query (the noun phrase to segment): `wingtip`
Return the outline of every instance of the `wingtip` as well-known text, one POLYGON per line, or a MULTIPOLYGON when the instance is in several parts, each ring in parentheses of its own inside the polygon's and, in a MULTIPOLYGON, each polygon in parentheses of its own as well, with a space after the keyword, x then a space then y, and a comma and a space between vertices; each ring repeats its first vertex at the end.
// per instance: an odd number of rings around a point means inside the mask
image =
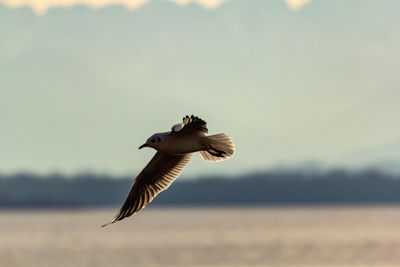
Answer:
POLYGON ((113 223, 113 221, 111 221, 105 224, 101 225, 101 227, 104 227, 109 225, 113 223))

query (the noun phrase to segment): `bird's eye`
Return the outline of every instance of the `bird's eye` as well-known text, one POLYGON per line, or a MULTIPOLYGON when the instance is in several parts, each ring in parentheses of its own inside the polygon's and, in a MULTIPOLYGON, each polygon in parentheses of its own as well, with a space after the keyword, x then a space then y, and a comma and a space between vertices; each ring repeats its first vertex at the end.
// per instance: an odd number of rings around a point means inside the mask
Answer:
POLYGON ((154 143, 156 141, 153 139, 149 141, 152 143, 154 143))
POLYGON ((157 142, 161 142, 161 138, 159 137, 157 137, 157 142))

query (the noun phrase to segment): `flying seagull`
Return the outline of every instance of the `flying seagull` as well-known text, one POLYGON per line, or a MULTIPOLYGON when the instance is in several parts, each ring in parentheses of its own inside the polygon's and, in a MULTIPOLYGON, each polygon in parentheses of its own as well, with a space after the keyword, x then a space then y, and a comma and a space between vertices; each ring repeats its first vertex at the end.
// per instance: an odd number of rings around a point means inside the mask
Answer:
POLYGON ((183 170, 190 160, 194 152, 199 152, 202 158, 206 161, 214 162, 228 159, 234 155, 235 149, 232 139, 224 133, 207 136, 208 130, 205 121, 193 115, 184 117, 182 122, 173 126, 169 132, 157 133, 151 136, 139 149, 146 147, 154 148, 157 152, 146 166, 138 175, 135 180, 128 196, 120 210, 112 220, 103 226, 114 223, 130 216, 148 205, 159 193, 168 188, 183 170))

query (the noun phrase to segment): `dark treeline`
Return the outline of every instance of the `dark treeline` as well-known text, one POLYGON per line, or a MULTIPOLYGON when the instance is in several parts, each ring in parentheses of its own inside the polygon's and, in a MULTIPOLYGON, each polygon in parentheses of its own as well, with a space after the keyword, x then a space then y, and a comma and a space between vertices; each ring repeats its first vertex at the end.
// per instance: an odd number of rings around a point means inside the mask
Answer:
MULTIPOLYGON (((372 170, 360 172, 350 172, 343 170, 334 170, 316 173, 297 171, 275 171, 249 174, 238 177, 217 177, 211 176, 193 180, 186 180, 178 179, 168 190, 163 192, 155 199, 154 204, 169 205, 259 205, 286 204, 290 205, 303 204, 387 204, 400 203, 400 176, 391 176, 372 170)), ((71 177, 60 175, 49 175, 45 177, 31 174, 16 174, 14 175, 0 175, 0 207, 6 208, 23 207, 97 206, 120 205, 125 198, 132 184, 132 179, 127 177, 114 177, 90 174, 82 174, 71 177)))

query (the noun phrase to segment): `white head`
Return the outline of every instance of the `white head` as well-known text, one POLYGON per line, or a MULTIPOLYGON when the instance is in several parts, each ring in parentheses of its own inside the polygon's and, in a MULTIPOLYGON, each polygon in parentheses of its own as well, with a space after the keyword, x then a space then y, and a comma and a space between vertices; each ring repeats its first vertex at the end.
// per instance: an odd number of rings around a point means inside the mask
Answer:
POLYGON ((150 147, 156 149, 157 151, 162 141, 162 135, 157 133, 153 135, 147 139, 146 143, 145 143, 138 148, 140 149, 144 147, 150 147))

